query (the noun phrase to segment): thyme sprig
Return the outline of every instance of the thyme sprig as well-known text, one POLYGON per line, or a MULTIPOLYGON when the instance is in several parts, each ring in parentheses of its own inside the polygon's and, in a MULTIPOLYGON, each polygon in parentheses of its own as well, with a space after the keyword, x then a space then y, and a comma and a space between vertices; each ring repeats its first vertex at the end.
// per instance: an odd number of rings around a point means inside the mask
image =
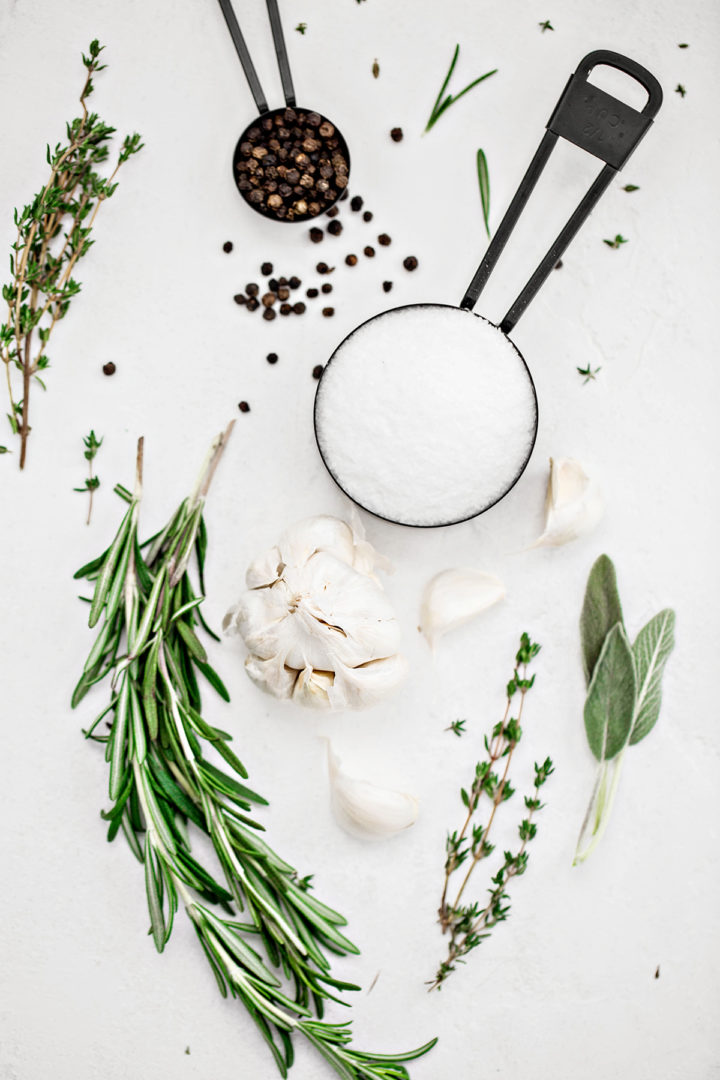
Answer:
POLYGON ((93 471, 93 462, 98 450, 102 444, 103 438, 98 440, 92 428, 89 435, 83 438, 83 442, 85 446, 84 456, 88 463, 88 475, 82 487, 73 488, 74 491, 82 493, 89 492, 89 499, 88 512, 86 520, 86 525, 90 524, 93 505, 93 499, 94 493, 100 485, 100 479, 93 471))
POLYGON ((450 94, 445 94, 459 57, 460 47, 457 43, 449 69, 433 107, 425 129, 426 132, 430 130, 447 109, 478 84, 495 74, 498 69, 494 69, 475 79, 456 95, 450 94))
POLYGON ((267 800, 246 785, 247 771, 232 748, 229 734, 213 726, 203 717, 200 684, 205 680, 225 701, 230 698, 198 635, 202 628, 213 637, 200 612, 207 541, 203 512, 206 495, 232 426, 214 443, 193 494, 184 500, 163 530, 142 544, 137 536, 142 484, 142 439, 139 446, 135 492, 116 489, 130 503, 111 547, 74 575, 95 582, 88 623, 100 629, 72 698, 75 707, 95 683, 109 679, 110 700, 84 735, 105 745, 111 807, 101 815, 108 823, 108 841, 121 831, 143 867, 151 932, 157 951, 164 951, 180 904, 185 908, 222 993, 239 999, 255 1022, 284 1078, 294 1059, 293 1035, 305 1037, 344 1080, 409 1080, 404 1063, 425 1054, 437 1040, 404 1054, 376 1055, 351 1048, 350 1022, 322 1022, 325 1001, 344 1002, 337 993, 359 988, 331 976, 328 952, 343 956, 358 951, 342 932, 347 920, 312 895, 310 877, 302 877, 261 838, 264 828, 253 812, 267 800), (190 849, 194 830, 207 836, 215 852, 215 867, 190 849), (108 734, 95 734, 102 719, 109 723, 108 734), (199 589, 192 583, 190 565, 196 564, 199 589))
POLYGON ((47 346, 57 322, 63 318, 82 287, 73 276, 77 264, 95 242, 90 237, 100 205, 117 190, 116 175, 123 164, 143 147, 137 132, 124 138, 113 172, 105 178, 96 170, 109 156, 109 143, 115 130, 88 110, 88 99, 93 91, 93 76, 106 68, 99 60, 104 47, 94 40, 82 58, 87 73, 79 99, 83 114, 66 125, 66 144, 59 143, 45 152, 51 174, 42 190, 23 209, 13 211, 17 236, 11 247, 10 264, 11 280, 2 287, 2 297, 8 306, 5 320, 0 326, 0 357, 5 366, 10 411, 7 415, 13 434, 20 438, 20 468, 24 468, 30 431, 30 391, 34 382, 46 389, 41 373, 50 366, 47 346))
POLYGON ((489 936, 493 928, 508 917, 510 909, 507 887, 511 879, 524 873, 528 862, 527 844, 535 837, 537 828, 533 817, 542 807, 538 792, 555 769, 550 758, 534 766, 535 774, 532 794, 524 798, 526 813, 518 828, 520 844, 515 853, 505 850, 503 862, 491 881, 487 903, 460 903, 476 865, 493 854, 496 845, 489 840, 499 806, 510 799, 515 791, 509 780, 509 771, 514 751, 522 736, 521 722, 526 695, 534 684, 535 674, 528 678, 528 666, 541 648, 523 632, 512 676, 507 685, 506 707, 503 717, 484 739, 486 758, 476 764, 474 777, 469 788, 462 788, 460 793, 466 816, 462 828, 447 835, 443 890, 438 915, 442 931, 450 935, 447 954, 428 986, 438 990, 463 958, 489 936), (474 824, 474 818, 483 795, 490 801, 490 811, 486 825, 474 824), (466 868, 453 903, 448 901, 451 879, 462 865, 466 868), (518 694, 519 700, 516 718, 510 715, 518 694), (498 763, 504 762, 501 776, 498 763))

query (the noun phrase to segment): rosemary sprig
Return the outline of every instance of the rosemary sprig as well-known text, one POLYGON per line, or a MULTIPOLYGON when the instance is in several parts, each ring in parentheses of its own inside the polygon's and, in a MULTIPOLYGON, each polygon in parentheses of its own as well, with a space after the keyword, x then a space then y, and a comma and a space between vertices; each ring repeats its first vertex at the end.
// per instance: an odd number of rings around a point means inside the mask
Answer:
POLYGON ((293 1034, 304 1036, 344 1080, 406 1080, 409 1074, 402 1063, 426 1054, 436 1039, 406 1054, 374 1055, 351 1048, 350 1024, 321 1022, 326 999, 343 1002, 336 992, 359 988, 331 976, 328 952, 343 955, 359 951, 341 932, 347 920, 312 895, 309 877, 302 877, 259 836, 265 830, 252 813, 267 801, 246 785, 247 771, 231 747, 231 735, 210 725, 203 716, 199 682, 206 681, 226 701, 229 696, 198 635, 201 626, 211 635, 200 612, 207 537, 202 511, 208 490, 232 426, 216 440, 192 496, 185 499, 163 530, 142 544, 137 536, 142 483, 142 439, 139 447, 135 493, 117 489, 130 505, 109 549, 74 575, 95 582, 88 622, 100 629, 72 698, 75 707, 93 685, 109 677, 110 700, 84 735, 105 744, 111 807, 103 813, 110 841, 122 830, 133 853, 143 865, 151 932, 158 952, 163 950, 171 934, 175 915, 182 902, 222 993, 239 999, 255 1022, 284 1078, 293 1061, 293 1034), (205 834, 214 849, 216 867, 191 851, 192 830, 205 834), (200 590, 193 585, 189 567, 195 560, 200 590), (94 734, 103 718, 110 724, 108 734, 94 734))
POLYGON ((490 188, 489 175, 486 156, 482 149, 478 149, 476 159, 478 179, 482 210, 484 223, 488 239, 492 238, 489 224, 490 202, 490 188))
POLYGON ((92 463, 103 441, 102 437, 98 440, 92 428, 89 435, 83 438, 83 442, 86 448, 83 455, 88 462, 88 475, 82 487, 74 488, 74 491, 83 493, 88 492, 89 496, 88 515, 87 513, 86 525, 90 524, 93 505, 93 500, 94 492, 100 485, 100 479, 93 472, 93 467, 92 463))
POLYGON ((491 855, 496 847, 489 839, 499 806, 511 798, 515 790, 509 782, 509 771, 513 753, 522 736, 521 721, 526 694, 534 684, 535 676, 527 677, 527 667, 541 649, 523 632, 516 657, 513 674, 507 686, 506 708, 502 720, 493 727, 491 737, 485 736, 486 759, 476 764, 474 777, 469 789, 462 788, 460 793, 466 816, 462 829, 447 834, 444 884, 438 915, 442 931, 450 935, 447 954, 428 986, 438 990, 463 958, 489 936, 494 926, 507 918, 510 908, 507 887, 511 879, 524 873, 528 862, 527 844, 535 837, 537 828, 533 817, 543 807, 538 792, 555 769, 549 757, 540 765, 536 763, 532 795, 523 798, 527 815, 522 820, 518 829, 520 844, 516 852, 505 851, 503 863, 492 878, 488 901, 483 905, 477 902, 461 905, 461 899, 477 864, 491 855), (486 825, 473 824, 473 820, 483 794, 490 800, 490 812, 486 825), (451 878, 464 864, 466 868, 453 903, 448 901, 451 878), (519 704, 516 718, 511 717, 512 702, 519 693, 519 704), (495 768, 504 759, 502 774, 495 768))
POLYGON ((7 305, 7 317, 0 327, 0 356, 5 366, 10 411, 7 416, 13 433, 20 438, 20 468, 24 468, 30 427, 29 417, 31 385, 35 382, 46 389, 41 373, 50 366, 47 345, 57 322, 65 316, 74 297, 82 290, 73 276, 76 265, 94 243, 90 237, 99 208, 116 191, 118 169, 143 147, 138 134, 125 136, 113 173, 103 178, 96 167, 107 160, 113 129, 88 110, 87 101, 93 91, 93 76, 106 66, 99 62, 103 47, 94 39, 83 58, 86 74, 80 97, 82 115, 66 125, 67 145, 47 146, 46 157, 51 173, 43 189, 20 211, 15 209, 14 220, 17 233, 10 255, 11 281, 2 287, 2 296, 7 305), (21 394, 17 397, 14 381, 20 382, 21 394))
POLYGON ((469 84, 457 95, 445 94, 459 56, 460 47, 457 43, 451 63, 432 110, 425 129, 426 132, 430 130, 445 111, 453 104, 478 84, 496 73, 498 69, 494 69, 477 78, 469 84))

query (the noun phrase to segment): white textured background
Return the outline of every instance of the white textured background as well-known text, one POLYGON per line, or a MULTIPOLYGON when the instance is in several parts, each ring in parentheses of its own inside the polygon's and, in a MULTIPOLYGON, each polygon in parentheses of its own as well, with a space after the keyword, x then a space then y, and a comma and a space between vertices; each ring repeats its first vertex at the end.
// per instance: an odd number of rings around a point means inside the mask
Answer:
MULTIPOLYGON (((398 566, 386 585, 405 627, 412 678, 396 699, 367 713, 320 719, 271 702, 244 678, 239 644, 219 646, 212 654, 234 697, 230 708, 208 698, 208 718, 232 729, 255 786, 273 801, 265 817, 271 842, 304 873, 314 872, 317 894, 344 912, 363 955, 337 964, 338 973, 375 989, 355 996, 356 1043, 364 1049, 408 1048, 438 1033, 438 1048, 411 1068, 413 1078, 708 1080, 719 1077, 717 602, 718 598, 717 81, 719 12, 712 0, 487 4, 466 0, 283 0, 298 98, 335 118, 352 146, 352 188, 376 214, 371 226, 343 209, 344 235, 314 248, 302 228, 284 228, 251 215, 234 190, 229 169, 235 140, 252 115, 251 100, 220 13, 213 1, 0 0, 0 250, 10 248, 12 211, 44 182, 43 146, 60 138, 82 78, 79 53, 95 35, 109 46, 94 105, 122 131, 141 129, 147 148, 123 172, 117 197, 99 215, 95 247, 82 266, 83 293, 54 338, 47 396, 35 391, 28 469, 19 476, 16 456, 1 458, 2 854, 0 1077, 4 1080, 266 1080, 275 1068, 240 1006, 223 1001, 182 919, 163 957, 148 940, 142 873, 121 840, 109 847, 98 814, 107 794, 103 755, 79 736, 96 702, 72 715, 67 702, 91 640, 70 574, 108 542, 120 515, 111 484, 131 481, 136 437, 146 435, 146 530, 165 519, 190 485, 212 435, 248 400, 211 494, 207 616, 216 624, 239 590, 246 563, 296 517, 346 508, 319 461, 311 433, 312 369, 354 325, 383 307, 382 278, 394 278, 393 302, 458 301, 485 248, 473 158, 481 145, 489 161, 494 226, 517 184, 569 74, 587 51, 604 46, 631 55, 658 75, 667 97, 655 126, 513 335, 533 371, 540 403, 540 436, 531 465, 510 496, 482 519, 443 531, 411 531, 365 518, 370 537, 398 566), (435 997, 424 991, 443 947, 435 923, 446 827, 460 822, 459 787, 470 776, 485 731, 499 716, 517 638, 524 628, 543 644, 514 776, 522 790, 535 759, 551 754, 556 764, 527 876, 514 883, 512 916, 435 997), (583 685, 576 624, 588 569, 601 550, 614 556, 630 633, 664 605, 678 609, 677 647, 668 667, 661 720, 651 737, 628 755, 611 826, 589 863, 571 870, 571 857, 595 771, 582 726, 583 685), (330 732, 347 760, 376 778, 405 784, 422 798, 422 817, 411 833, 386 846, 367 847, 344 836, 330 819, 321 734, 330 732), (507 602, 443 644, 434 666, 416 628, 420 587, 438 569, 466 563, 498 573, 507 584, 507 602), (548 455, 576 455, 606 488, 608 514, 595 535, 563 550, 521 552, 540 530, 548 455), (311 314, 266 325, 231 302, 265 259, 310 283, 316 260, 336 261, 333 321, 311 314), (420 134, 456 43, 462 46, 454 89, 495 65, 500 72, 453 107, 425 139, 420 134), (102 482, 91 529, 84 526, 82 436, 92 427, 106 438, 96 463, 102 482), (341 261, 385 229, 394 245, 351 271, 341 261), (575 367, 602 366, 597 382, 583 386, 575 367), (469 720, 463 740, 442 730, 457 716, 469 720), (631 241, 617 252, 601 243, 618 231, 631 241), (399 266, 409 252, 421 259, 414 276, 399 266), (397 146, 386 135, 397 124, 407 137, 397 146), (100 369, 110 359, 119 369, 111 380, 100 369)), ((555 156, 478 310, 499 318, 598 165, 566 145, 555 156)), ((269 29, 261 0, 237 4, 272 103, 279 100, 269 29)), ((319 1080, 331 1074, 301 1045, 294 1080, 319 1080)))

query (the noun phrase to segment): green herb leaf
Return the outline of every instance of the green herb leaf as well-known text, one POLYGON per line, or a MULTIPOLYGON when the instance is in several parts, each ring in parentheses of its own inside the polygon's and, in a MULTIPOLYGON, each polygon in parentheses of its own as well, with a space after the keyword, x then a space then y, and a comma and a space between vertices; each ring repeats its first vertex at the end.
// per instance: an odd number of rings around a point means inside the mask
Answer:
POLYGON ((488 239, 492 238, 489 225, 490 199, 490 186, 487 162, 485 153, 482 149, 478 149, 476 158, 477 166, 478 179, 484 223, 488 239))
POLYGON ((587 685, 590 682, 605 639, 613 626, 617 623, 623 623, 623 615, 617 585, 615 568, 610 558, 606 555, 601 555, 593 565, 587 583, 580 624, 584 668, 587 685))
POLYGON ((637 699, 633 723, 629 741, 631 745, 637 744, 651 731, 657 721, 661 705, 661 682, 666 662, 674 646, 674 636, 675 614, 671 609, 664 609, 648 622, 638 635, 632 647, 637 675, 637 699))
POLYGON ((619 621, 612 628, 606 637, 592 677, 584 710, 584 721, 589 747, 599 762, 608 761, 620 752, 627 743, 633 721, 636 693, 636 679, 632 650, 623 626, 619 621))

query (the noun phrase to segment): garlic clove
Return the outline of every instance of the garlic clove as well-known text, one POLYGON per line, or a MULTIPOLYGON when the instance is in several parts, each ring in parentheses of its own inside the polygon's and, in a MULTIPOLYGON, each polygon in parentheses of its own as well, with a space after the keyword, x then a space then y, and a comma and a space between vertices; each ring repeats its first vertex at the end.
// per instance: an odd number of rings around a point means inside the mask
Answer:
POLYGON ((598 524, 604 513, 604 500, 597 482, 588 477, 578 461, 567 458, 551 459, 545 506, 545 525, 543 533, 531 547, 560 546, 587 534, 598 524))
POLYGON ((283 562, 292 567, 301 567, 317 552, 325 552, 351 567, 353 560, 353 532, 344 521, 329 515, 318 515, 298 522, 286 529, 281 536, 278 547, 283 562))
POLYGON ((493 575, 471 568, 457 568, 443 571, 437 574, 429 581, 424 590, 421 603, 420 628, 433 648, 439 637, 465 623, 504 598, 506 590, 500 579, 493 575))
POLYGON ((319 671, 308 666, 297 674, 291 697, 293 701, 304 706, 327 709, 332 707, 330 696, 334 681, 334 673, 329 671, 319 671))
POLYGON ((330 703, 333 709, 348 708, 362 708, 375 704, 396 690, 406 679, 409 668, 408 660, 400 654, 394 654, 384 658, 364 663, 351 668, 341 664, 336 665, 334 682, 328 692, 330 703))
POLYGON ((281 657, 275 655, 265 660, 252 653, 245 659, 245 668, 249 677, 262 691, 280 699, 288 699, 292 697, 298 672, 291 670, 284 665, 281 657))
POLYGON ((380 554, 367 540, 364 526, 355 507, 351 505, 350 512, 350 520, 349 525, 352 532, 354 546, 352 566, 362 574, 372 575, 376 567, 390 574, 394 569, 390 560, 385 556, 380 554))
POLYGON ((271 585, 281 577, 283 568, 282 560, 279 548, 275 546, 250 564, 246 573, 246 588, 251 589, 262 588, 271 585))
POLYGON ((328 763, 331 793, 331 806, 337 822, 345 831, 360 839, 378 841, 397 834, 410 827, 417 819, 419 808, 418 800, 413 796, 403 792, 378 786, 368 781, 351 776, 343 770, 340 761, 328 742, 328 763))

